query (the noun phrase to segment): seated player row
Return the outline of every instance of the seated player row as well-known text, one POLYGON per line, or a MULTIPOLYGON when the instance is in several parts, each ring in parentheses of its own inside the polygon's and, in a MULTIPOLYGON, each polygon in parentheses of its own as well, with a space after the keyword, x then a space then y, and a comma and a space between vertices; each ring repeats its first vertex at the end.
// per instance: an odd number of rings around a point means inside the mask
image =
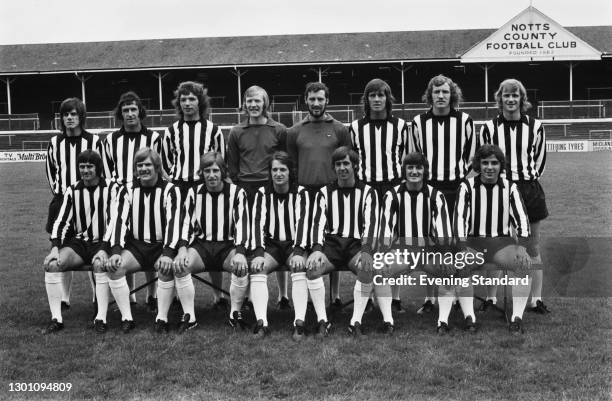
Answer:
MULTIPOLYGON (((246 326, 240 312, 249 284, 257 321, 254 333, 260 337, 269 333, 266 314, 268 299, 266 275, 280 266, 288 265, 292 271, 293 301, 295 306, 294 339, 303 338, 307 299, 310 292, 318 320, 317 334, 326 336, 331 328, 325 309, 325 290, 321 276, 337 269, 349 268, 357 277, 354 292, 355 305, 349 331, 354 336, 362 335, 361 320, 370 292, 374 289, 384 320, 383 331, 389 335, 394 331, 389 285, 373 285, 373 254, 378 246, 379 230, 388 241, 385 248, 403 246, 398 239, 419 238, 437 244, 452 237, 444 195, 426 184, 428 160, 420 153, 410 153, 401 163, 406 180, 385 194, 381 220, 377 196, 373 188, 357 180, 358 156, 351 148, 342 147, 333 152, 331 161, 338 179, 317 193, 314 207, 310 208, 303 188, 297 188, 292 177, 292 161, 284 152, 275 152, 270 167, 271 182, 257 191, 251 219, 244 190, 227 182, 225 165, 220 154, 211 151, 202 157, 199 169, 205 182, 190 189, 183 206, 178 188, 163 179, 160 157, 149 148, 138 150, 134 160, 136 181, 125 188, 99 177, 103 163, 96 151, 85 151, 77 157, 82 180, 67 190, 52 232, 53 248, 45 260, 45 280, 53 319, 46 333, 63 329, 60 286, 62 273, 91 263, 95 272, 98 310, 94 325, 97 332, 105 332, 110 288, 122 314, 122 331, 127 332, 134 328, 125 274, 153 267, 159 274, 158 307, 155 331, 168 332, 168 312, 175 288, 184 312, 178 332, 196 327, 192 274, 221 267, 232 274, 230 289, 231 305, 229 324, 237 328, 246 326), (313 228, 306 225, 308 210, 313 210, 313 228), (250 247, 253 257, 249 266, 245 254, 250 247), (75 236, 67 235, 71 227, 75 236)), ((461 184, 454 217, 456 238, 485 236, 505 238, 485 245, 490 249, 486 261, 510 270, 523 270, 529 263, 524 247, 515 245, 510 237, 512 224, 521 238, 528 238, 529 224, 516 186, 498 175, 504 164, 503 152, 493 145, 485 145, 476 154, 475 161, 481 174, 461 184), (504 199, 503 206, 492 211, 496 218, 486 222, 478 218, 491 203, 483 200, 489 197, 504 199)), ((452 301, 451 293, 458 291, 468 330, 476 330, 471 286, 444 286, 442 299, 452 301)), ((515 288, 514 314, 510 329, 516 333, 522 330, 520 321, 526 300, 520 290, 530 291, 528 285, 515 288)), ((433 274, 448 276, 456 272, 455 267, 426 262, 417 267, 433 274)), ((396 276, 412 268, 397 262, 381 270, 384 276, 396 276)), ((449 307, 440 309, 438 332, 446 332, 449 307)), ((476 253, 481 243, 462 243, 462 251, 476 253)))

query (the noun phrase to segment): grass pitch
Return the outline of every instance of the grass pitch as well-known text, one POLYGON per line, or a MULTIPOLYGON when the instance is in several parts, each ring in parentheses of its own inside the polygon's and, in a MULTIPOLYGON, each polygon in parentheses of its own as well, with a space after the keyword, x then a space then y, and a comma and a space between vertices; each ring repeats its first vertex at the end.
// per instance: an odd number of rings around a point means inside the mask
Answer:
MULTIPOLYGON (((587 153, 549 154, 548 168, 542 181, 551 215, 542 225, 543 255, 546 265, 544 298, 554 313, 546 316, 524 314, 525 336, 511 337, 501 316, 478 316, 481 331, 472 336, 460 331, 461 315, 451 313, 452 336, 440 338, 435 335, 435 316, 418 317, 415 312, 422 300, 423 289, 405 287, 402 299, 409 312, 396 316, 396 336, 388 339, 374 332, 381 321, 377 310, 363 318, 369 337, 357 342, 344 335, 351 311, 333 317, 335 332, 326 341, 307 340, 297 345, 290 340, 292 313, 275 310, 275 279, 270 275, 271 303, 269 313, 272 336, 257 342, 246 333, 234 334, 224 323, 226 317, 209 309, 211 291, 196 282, 196 312, 201 326, 185 335, 156 336, 152 332, 152 317, 141 308, 133 310, 137 329, 127 337, 119 332, 119 313, 109 312, 109 332, 101 337, 85 327, 91 315, 89 283, 84 273, 75 273, 71 310, 63 315, 66 328, 60 335, 42 336, 40 331, 50 319, 41 264, 49 246, 44 224, 50 197, 42 163, 0 163, 0 231, 3 235, 0 250, 0 399, 82 399, 177 400, 186 399, 393 400, 612 400, 612 273, 611 237, 612 153, 587 153), (71 392, 11 392, 11 383, 54 383, 72 383, 71 392)), ((343 273, 342 298, 351 299, 354 279, 349 273, 343 273)))

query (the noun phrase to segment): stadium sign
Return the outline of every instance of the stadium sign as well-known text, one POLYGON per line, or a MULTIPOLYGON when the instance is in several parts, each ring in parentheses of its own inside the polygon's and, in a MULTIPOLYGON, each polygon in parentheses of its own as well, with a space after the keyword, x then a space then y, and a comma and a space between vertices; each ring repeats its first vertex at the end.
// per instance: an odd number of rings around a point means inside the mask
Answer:
POLYGON ((547 152, 586 152, 590 151, 590 146, 589 141, 585 140, 563 141, 552 140, 546 142, 547 152))
POLYGON ((0 152, 0 162, 42 162, 46 161, 46 151, 15 151, 13 152, 0 152))
POLYGON ((580 60, 600 60, 602 53, 533 7, 528 7, 498 30, 466 52, 461 58, 461 62, 468 63, 498 62, 580 60))

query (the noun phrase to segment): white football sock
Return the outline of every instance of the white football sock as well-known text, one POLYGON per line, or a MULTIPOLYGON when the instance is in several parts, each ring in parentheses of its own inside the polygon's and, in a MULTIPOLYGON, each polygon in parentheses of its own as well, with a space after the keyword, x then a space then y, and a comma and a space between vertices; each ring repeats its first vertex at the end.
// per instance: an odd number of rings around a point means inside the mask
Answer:
POLYGON ((98 310, 95 320, 101 320, 106 324, 107 311, 110 298, 110 292, 107 273, 94 273, 95 277, 96 287, 96 294, 98 310))
POLYGON ((391 307, 392 303, 392 299, 391 288, 387 283, 383 285, 373 285, 374 290, 378 304, 380 310, 383 317, 383 321, 388 323, 394 324, 391 307))
POLYGON ((252 274, 250 277, 250 282, 251 300, 253 304, 254 312, 257 320, 261 319, 266 327, 268 325, 267 316, 267 310, 269 295, 267 281, 267 274, 252 274))
POLYGON ((248 275, 241 277, 236 276, 235 274, 231 274, 230 291, 230 301, 231 307, 229 316, 233 319, 233 311, 240 311, 249 289, 249 277, 248 275))
POLYGON ((109 278, 109 286, 113 296, 118 306, 122 316, 122 320, 133 320, 130 304, 129 295, 130 290, 128 286, 125 276, 119 279, 115 280, 109 278))
POLYGON ((190 314, 190 322, 195 322, 195 308, 194 304, 195 296, 195 290, 192 279, 191 274, 187 274, 186 276, 182 277, 175 277, 175 285, 176 291, 180 301, 184 314, 190 314))
POLYGON ((440 323, 443 322, 448 324, 448 320, 452 306, 455 295, 454 286, 448 289, 443 286, 439 286, 438 293, 439 316, 438 317, 438 326, 440 326, 440 323))
POLYGON ((354 302, 353 314, 350 321, 350 324, 353 325, 357 322, 361 323, 362 318, 367 305, 368 300, 372 289, 372 283, 363 283, 357 279, 354 286, 353 296, 354 302))
POLYGON ((48 300, 49 305, 52 317, 52 319, 57 319, 58 323, 62 323, 63 321, 61 311, 61 304, 63 291, 62 288, 63 278, 64 272, 45 272, 45 284, 48 300))
POLYGON ((516 316, 522 319, 524 310, 526 306, 528 297, 530 292, 531 278, 529 280, 529 284, 525 285, 518 284, 512 286, 512 300, 513 310, 512 315, 511 322, 514 322, 516 316))
POLYGON ((327 321, 327 316, 325 306, 325 287, 322 276, 314 280, 307 280, 307 286, 316 312, 317 318, 317 322, 322 320, 327 321))
POLYGON ((73 271, 67 271, 69 272, 64 272, 64 274, 62 282, 62 289, 63 291, 61 300, 67 303, 68 304, 70 304, 71 291, 72 287, 72 281, 74 273, 73 271))
POLYGON ((159 280, 158 288, 157 292, 158 298, 158 312, 155 320, 162 320, 168 323, 168 312, 174 298, 174 294, 175 280, 165 281, 159 280))
POLYGON ((300 272, 291 274, 292 282, 292 298, 294 307, 295 315, 295 320, 305 321, 305 317, 307 308, 308 294, 308 290, 306 274, 305 272, 300 272))
POLYGON ((460 286, 456 287, 456 292, 464 317, 464 318, 471 317, 473 322, 476 323, 476 317, 474 311, 473 288, 471 284, 466 287, 460 286))

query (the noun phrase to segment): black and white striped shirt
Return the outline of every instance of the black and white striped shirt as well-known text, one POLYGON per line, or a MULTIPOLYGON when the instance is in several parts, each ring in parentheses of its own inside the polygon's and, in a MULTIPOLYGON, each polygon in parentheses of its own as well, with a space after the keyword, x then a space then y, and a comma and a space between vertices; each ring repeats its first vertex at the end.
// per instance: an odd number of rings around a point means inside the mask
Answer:
POLYGON ((265 186, 260 188, 256 194, 252 210, 251 249, 255 249, 255 256, 262 256, 265 249, 265 239, 268 238, 280 241, 292 241, 295 239, 296 217, 300 218, 296 211, 296 207, 298 199, 298 192, 303 188, 298 188, 285 194, 280 194, 274 191, 271 186, 265 186))
POLYGON ((183 205, 178 188, 160 177, 155 185, 151 187, 142 186, 138 180, 121 188, 111 211, 111 221, 105 235, 105 241, 110 243, 113 253, 119 253, 121 249, 125 247, 126 239, 130 238, 148 243, 163 243, 163 254, 170 257, 175 257, 182 227, 181 213, 183 205))
POLYGON ((114 132, 106 137, 104 141, 104 166, 106 178, 112 179, 122 185, 133 181, 134 169, 133 162, 134 156, 139 149, 144 148, 151 148, 161 155, 161 136, 156 132, 150 130, 143 126, 140 132, 130 133, 126 132, 123 127, 119 130, 114 132))
POLYGON ((208 120, 189 121, 179 120, 166 129, 162 141, 162 161, 164 169, 174 182, 180 181, 193 183, 199 180, 198 172, 200 165, 200 157, 210 151, 218 151, 225 159, 225 141, 222 132, 219 127, 208 120))
POLYGON ((110 220, 112 202, 115 202, 119 186, 112 181, 101 178, 97 186, 86 187, 83 181, 79 181, 68 188, 64 194, 63 202, 51 233, 51 241, 53 246, 59 246, 65 242, 68 230, 72 227, 75 238, 90 242, 98 242, 103 240, 105 232, 110 220))
POLYGON ((546 144, 544 128, 540 121, 526 115, 521 115, 521 120, 513 121, 506 120, 502 114, 487 122, 481 128, 479 140, 480 144, 494 144, 501 148, 505 155, 507 167, 511 174, 511 181, 527 181, 538 180, 544 172, 546 161, 546 144))
POLYGON ((499 177, 497 183, 493 184, 482 183, 479 175, 463 180, 459 187, 453 220, 454 235, 461 241, 465 241, 466 237, 486 237, 490 238, 511 236, 514 228, 517 237, 527 239, 530 231, 529 221, 523 201, 516 185, 503 177, 499 177))
POLYGON ((249 234, 250 224, 247 198, 244 190, 233 184, 224 183, 223 188, 220 192, 209 192, 205 184, 200 184, 189 190, 185 204, 186 210, 181 235, 181 245, 186 245, 185 242, 190 243, 196 238, 205 241, 228 241, 233 240, 238 253, 245 254, 249 243, 249 234))
POLYGON ((80 180, 80 176, 77 161, 77 156, 83 151, 88 149, 97 151, 102 157, 102 143, 98 135, 84 131, 78 136, 68 136, 64 134, 59 134, 50 139, 47 151, 46 168, 47 177, 51 190, 54 195, 61 195, 66 191, 69 186, 74 184, 80 180))
MULTIPOLYGON (((379 208, 377 196, 373 188, 363 182, 357 181, 354 187, 339 187, 337 183, 329 184, 320 190, 315 198, 314 215, 312 231, 312 251, 321 250, 325 239, 325 235, 330 234, 345 238, 354 238, 362 241, 362 250, 371 253, 375 248, 378 234, 379 208)), ((299 248, 304 248, 303 244, 298 244, 299 248)))
POLYGON ((474 135, 474 124, 472 118, 465 113, 452 109, 447 116, 435 116, 431 110, 415 117, 412 122, 412 128, 410 144, 410 151, 416 151, 424 154, 429 162, 429 181, 453 181, 460 180, 466 177, 471 167, 471 160, 476 150, 476 135, 474 135))
POLYGON ((360 158, 360 166, 357 178, 365 182, 388 182, 402 177, 401 168, 402 159, 408 150, 408 136, 409 126, 403 119, 392 116, 385 120, 372 120, 366 117, 352 122, 350 126, 350 133, 353 145, 360 158))
POLYGON ((382 209, 381 224, 381 233, 382 241, 386 248, 395 243, 402 245, 415 245, 424 246, 432 243, 450 243, 452 236, 451 222, 449 218, 446 201, 442 193, 429 185, 424 185, 420 191, 409 191, 404 183, 385 193, 382 209))

